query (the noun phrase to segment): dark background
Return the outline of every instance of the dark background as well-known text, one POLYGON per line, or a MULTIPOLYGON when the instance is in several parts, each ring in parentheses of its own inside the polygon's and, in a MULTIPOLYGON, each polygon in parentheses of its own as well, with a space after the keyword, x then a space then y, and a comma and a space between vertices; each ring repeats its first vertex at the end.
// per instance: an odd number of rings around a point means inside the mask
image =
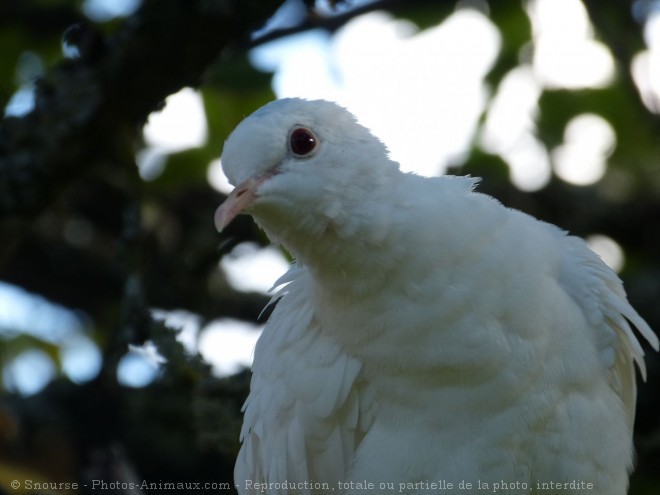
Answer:
MULTIPOLYGON (((151 318, 150 308, 185 309, 207 322, 224 316, 255 322, 267 296, 236 292, 226 282, 217 261, 235 245, 246 240, 267 243, 248 217, 241 217, 220 236, 212 229, 211 214, 224 197, 210 187, 205 176, 209 161, 218 156, 227 133, 244 117, 271 99, 270 77, 251 68, 246 58, 250 32, 262 26, 281 4, 275 0, 145 0, 132 15, 98 24, 81 12, 82 0, 3 0, 0 4, 0 103, 3 107, 20 85, 20 56, 28 51, 39 56, 45 69, 36 79, 36 107, 28 116, 4 118, 0 124, 0 279, 85 316, 86 331, 102 350, 103 366, 97 378, 84 384, 71 383, 62 373, 39 393, 25 397, 6 389, 0 402, 0 492, 25 493, 10 486, 12 480, 89 482, 87 480, 229 482, 238 445, 239 409, 246 394, 249 373, 216 379, 198 356, 188 356, 174 338, 176 333, 151 318), (165 97, 188 85, 202 90, 211 138, 205 146, 169 155, 161 176, 146 183, 138 174, 134 154, 143 146, 141 129, 150 113, 163 107, 165 97), (116 367, 130 344, 139 345, 150 339, 168 360, 156 381, 143 388, 127 388, 117 381, 116 367), (64 230, 72 219, 89 227, 85 242, 72 242, 64 230), (79 49, 80 57, 73 59, 62 56, 62 42, 79 49)), ((631 4, 620 0, 585 1, 599 39, 609 47, 617 61, 617 79, 603 90, 544 91, 539 103, 538 135, 549 147, 561 143, 564 126, 574 116, 589 111, 607 118, 617 134, 617 147, 609 161, 607 176, 592 186, 578 187, 554 178, 543 190, 525 194, 510 184, 506 162, 475 149, 457 171, 485 177, 479 190, 578 235, 607 234, 623 247, 627 261, 622 276, 633 304, 654 329, 660 329, 660 138, 660 119, 643 106, 628 69, 635 54, 645 48, 641 21, 651 1, 631 4), (625 182, 625 194, 610 194, 625 182)), ((631 494, 658 494, 660 487, 660 359, 650 352, 648 384, 640 384, 636 427, 637 469, 631 480, 631 494)), ((503 49, 488 79, 493 88, 518 61, 518 54, 531 37, 529 21, 519 0, 490 1, 490 17, 502 32, 503 49)), ((375 4, 424 28, 439 23, 457 7, 454 1, 382 1, 375 4)), ((58 344, 17 329, 0 328, 0 369, 26 349, 41 348, 58 363, 58 344)), ((319 26, 333 32, 357 12, 325 19, 307 1, 308 11, 290 33, 319 26)), ((289 31, 269 34, 269 38, 285 36, 289 31)))

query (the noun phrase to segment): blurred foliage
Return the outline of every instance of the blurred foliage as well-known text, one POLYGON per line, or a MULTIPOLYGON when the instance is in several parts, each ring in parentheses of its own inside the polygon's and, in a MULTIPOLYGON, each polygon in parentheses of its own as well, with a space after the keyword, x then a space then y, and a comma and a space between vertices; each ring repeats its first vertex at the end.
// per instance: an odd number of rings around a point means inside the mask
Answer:
MULTIPOLYGON (((224 197, 207 184, 208 163, 219 156, 224 139, 240 120, 273 97, 269 76, 250 67, 244 49, 255 44, 248 35, 276 11, 281 1, 145 0, 131 16, 97 23, 84 16, 81 0, 5 0, 0 5, 0 103, 3 107, 22 85, 36 86, 36 108, 27 116, 3 118, 0 133, 0 279, 84 315, 85 331, 100 346, 104 362, 98 378, 83 384, 73 383, 62 373, 41 392, 26 398, 6 390, 0 402, 0 491, 13 491, 8 484, 15 479, 89 483, 91 479, 231 482, 231 470, 238 447, 239 411, 250 379, 247 371, 225 379, 214 378, 199 356, 189 356, 175 339, 176 332, 151 318, 150 308, 185 309, 206 322, 226 316, 254 322, 268 298, 232 290, 218 266, 220 257, 241 241, 266 242, 249 218, 239 217, 219 239, 212 226, 212 213, 224 197), (134 154, 143 146, 141 128, 151 112, 159 110, 167 96, 188 85, 201 90, 211 138, 204 146, 167 155, 163 172, 151 181, 140 179, 134 154), (167 360, 157 380, 143 389, 131 389, 118 384, 115 369, 130 344, 140 344, 151 340, 167 360), (79 48, 80 58, 63 58, 62 41, 79 48), (74 227, 85 235, 70 235, 74 227)), ((539 105, 538 135, 549 148, 560 143, 566 123, 574 116, 590 111, 606 118, 617 132, 617 146, 604 179, 589 187, 574 186, 555 178, 543 190, 525 194, 510 184, 507 163, 476 148, 458 171, 484 177, 480 190, 492 194, 505 203, 581 235, 604 233, 620 243, 628 257, 623 277, 634 305, 653 327, 660 330, 660 228, 659 119, 643 107, 626 71, 634 55, 643 45, 640 26, 633 21, 626 1, 587 2, 598 36, 611 48, 619 63, 617 81, 600 91, 544 91, 539 105)), ((653 355, 648 358, 649 383, 640 387, 637 428, 638 468, 632 479, 631 494, 656 494, 660 485, 660 361, 653 355)), ((502 53, 487 79, 493 90, 520 61, 520 54, 530 42, 531 26, 519 0, 503 0, 489 3, 491 18, 503 33, 502 53)), ((376 4, 425 28, 439 23, 454 10, 456 2, 388 0, 376 4)), ((0 367, 25 350, 41 349, 59 365, 61 342, 53 343, 19 327, 0 334, 0 367)), ((332 32, 353 16, 349 12, 327 20, 311 9, 309 17, 288 32, 321 26, 332 32)), ((482 1, 461 2, 483 7, 482 1)))

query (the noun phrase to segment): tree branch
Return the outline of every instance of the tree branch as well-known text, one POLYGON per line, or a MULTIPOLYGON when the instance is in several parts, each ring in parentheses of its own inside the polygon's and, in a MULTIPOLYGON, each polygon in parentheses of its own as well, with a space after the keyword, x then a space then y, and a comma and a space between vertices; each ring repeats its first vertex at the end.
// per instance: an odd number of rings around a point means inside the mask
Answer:
POLYGON ((210 2, 202 0, 146 0, 138 12, 129 18, 115 35, 96 44, 96 51, 76 60, 66 60, 50 71, 38 84, 35 109, 23 118, 5 117, 0 124, 0 218, 32 216, 47 205, 52 195, 72 178, 96 163, 120 163, 133 152, 132 143, 149 114, 160 106, 165 97, 183 87, 199 85, 204 71, 228 44, 247 35, 249 31, 262 23, 281 4, 280 0, 230 0, 222 2, 210 2))
POLYGON ((307 16, 303 21, 292 27, 272 30, 257 38, 249 41, 237 48, 246 49, 250 49, 278 39, 316 29, 322 29, 330 33, 334 32, 352 19, 364 14, 380 10, 384 10, 395 13, 401 11, 424 5, 436 5, 439 3, 428 0, 414 0, 410 1, 400 0, 377 0, 346 11, 338 15, 326 16, 319 15, 316 10, 310 9, 307 16))

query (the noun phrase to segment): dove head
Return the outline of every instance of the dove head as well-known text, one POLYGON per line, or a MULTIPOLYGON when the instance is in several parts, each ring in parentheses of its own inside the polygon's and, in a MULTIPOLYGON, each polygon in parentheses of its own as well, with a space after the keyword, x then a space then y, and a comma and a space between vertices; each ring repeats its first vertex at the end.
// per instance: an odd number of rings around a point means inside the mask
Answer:
POLYGON ((221 158, 224 173, 235 188, 215 214, 215 225, 220 232, 240 213, 249 213, 275 243, 281 243, 298 259, 309 243, 361 235, 363 227, 378 221, 368 214, 376 209, 368 207, 381 200, 377 191, 387 189, 388 178, 398 173, 398 164, 388 159, 386 147, 364 127, 357 123, 355 117, 345 109, 331 102, 296 99, 281 99, 266 105, 241 122, 226 141, 221 158))

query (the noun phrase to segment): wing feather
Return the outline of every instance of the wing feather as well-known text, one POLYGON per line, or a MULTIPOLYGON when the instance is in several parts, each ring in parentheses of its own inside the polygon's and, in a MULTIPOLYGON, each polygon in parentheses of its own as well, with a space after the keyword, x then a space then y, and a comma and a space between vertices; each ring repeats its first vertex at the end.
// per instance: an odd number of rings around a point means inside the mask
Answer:
MULTIPOLYGON (((273 294, 273 301, 279 300, 256 347, 251 392, 244 405, 244 420, 241 435, 242 443, 235 469, 235 480, 239 493, 264 493, 250 486, 259 483, 282 480, 327 482, 334 486, 344 477, 361 434, 358 430, 360 419, 360 387, 356 385, 361 369, 360 363, 343 352, 339 346, 324 336, 314 318, 310 282, 304 269, 294 265, 289 272, 275 284, 280 288, 273 294)), ((272 485, 265 493, 307 493, 306 489, 285 490, 272 485)))
POLYGON ((636 386, 633 362, 637 365, 644 380, 646 379, 646 369, 644 361, 644 352, 631 324, 637 331, 654 349, 658 350, 659 344, 658 338, 649 326, 630 304, 620 279, 595 253, 590 250, 582 239, 572 236, 566 236, 560 244, 563 250, 563 261, 559 282, 580 306, 594 333, 594 338, 602 364, 609 372, 610 385, 620 396, 628 414, 629 425, 633 426, 636 396, 636 386))

